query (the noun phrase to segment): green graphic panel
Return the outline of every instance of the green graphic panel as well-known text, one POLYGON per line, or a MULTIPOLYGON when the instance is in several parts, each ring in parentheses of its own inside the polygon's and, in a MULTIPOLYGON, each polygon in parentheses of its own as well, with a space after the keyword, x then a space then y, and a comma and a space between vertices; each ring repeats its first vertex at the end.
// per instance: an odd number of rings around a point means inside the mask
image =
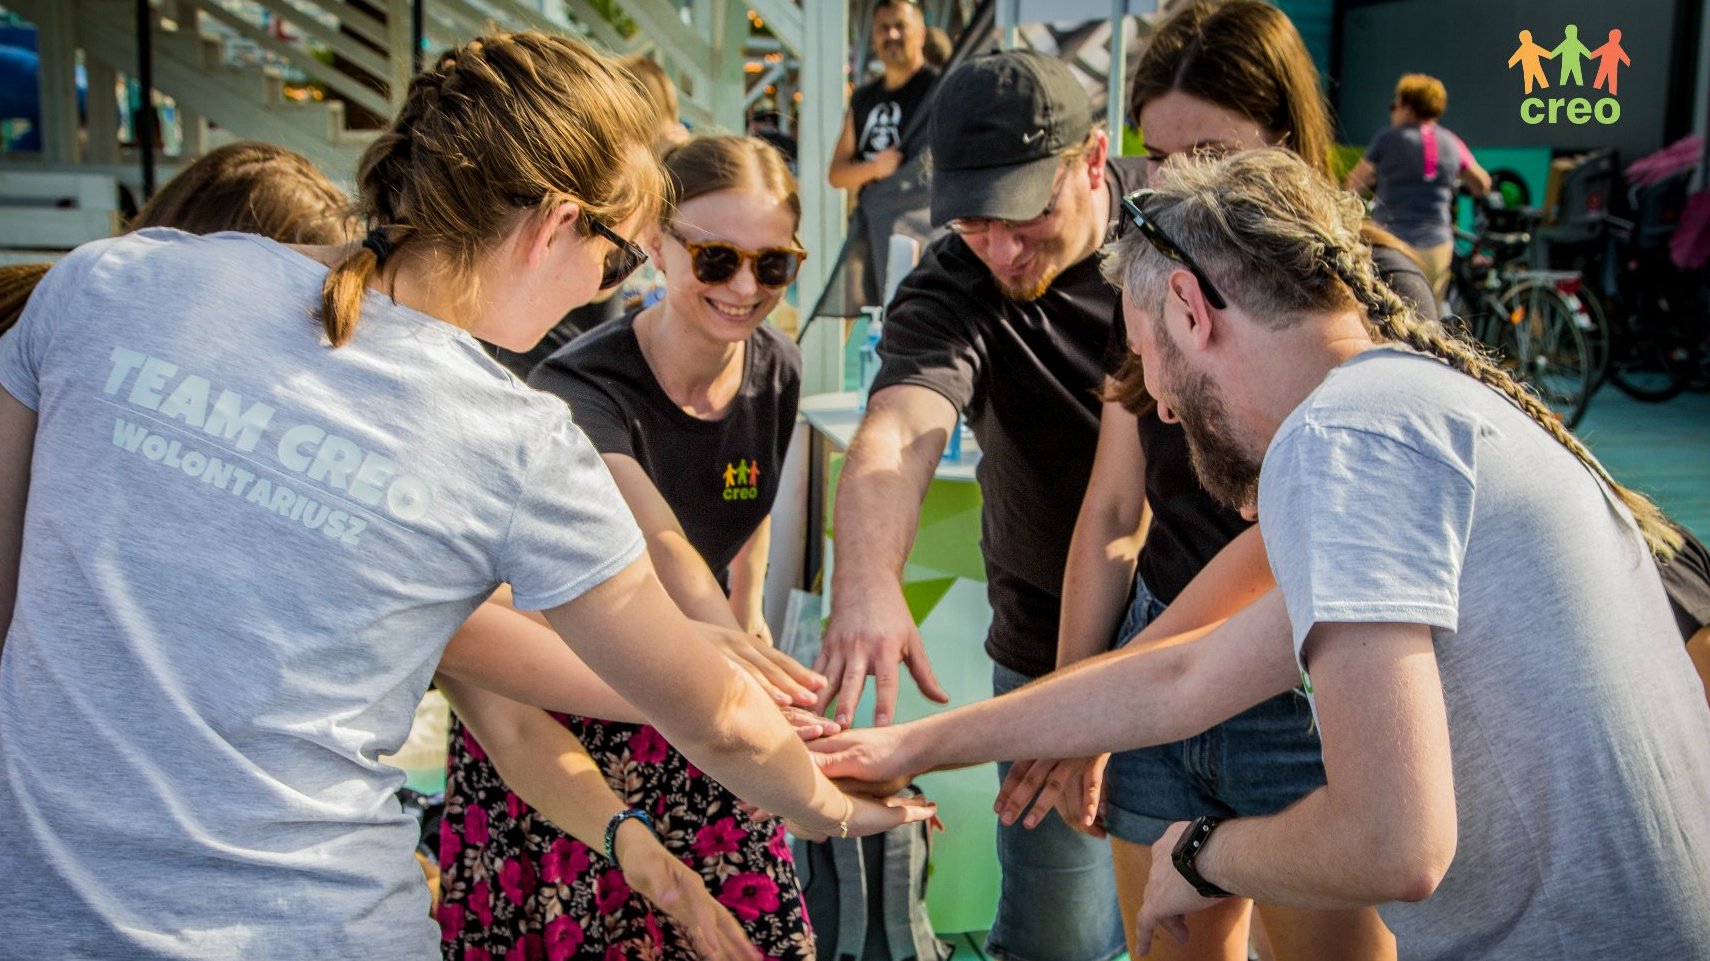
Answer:
POLYGON ((903 586, 903 593, 912 618, 916 624, 922 623, 933 610, 941 599, 955 582, 955 576, 905 582, 903 586))
MULTIPOLYGON (((957 576, 984 583, 986 575, 979 547, 981 500, 978 484, 967 481, 934 479, 922 504, 918 533, 905 567, 905 580, 957 576)), ((840 452, 830 455, 827 475, 825 524, 827 537, 835 538, 836 491, 846 456, 840 452)))

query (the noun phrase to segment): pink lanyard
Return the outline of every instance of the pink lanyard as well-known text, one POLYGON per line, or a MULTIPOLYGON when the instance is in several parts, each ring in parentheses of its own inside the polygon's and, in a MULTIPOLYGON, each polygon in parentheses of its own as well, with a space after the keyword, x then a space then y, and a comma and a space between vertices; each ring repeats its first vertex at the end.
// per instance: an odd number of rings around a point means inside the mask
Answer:
POLYGON ((1420 131, 1424 153, 1423 160, 1424 180, 1433 181, 1437 178, 1438 164, 1438 158, 1436 134, 1436 125, 1432 123, 1425 123, 1420 125, 1420 131))

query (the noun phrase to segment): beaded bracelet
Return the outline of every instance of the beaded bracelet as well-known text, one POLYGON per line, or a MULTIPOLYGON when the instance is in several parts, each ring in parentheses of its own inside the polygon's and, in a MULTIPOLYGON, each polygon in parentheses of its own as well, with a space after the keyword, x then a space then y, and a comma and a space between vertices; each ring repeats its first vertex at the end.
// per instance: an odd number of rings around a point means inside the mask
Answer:
POLYGON ((616 833, 623 822, 632 818, 639 820, 647 827, 650 832, 654 832, 654 824, 652 818, 643 810, 632 808, 617 813, 609 821, 606 827, 604 839, 606 857, 615 864, 618 860, 615 851, 616 833))

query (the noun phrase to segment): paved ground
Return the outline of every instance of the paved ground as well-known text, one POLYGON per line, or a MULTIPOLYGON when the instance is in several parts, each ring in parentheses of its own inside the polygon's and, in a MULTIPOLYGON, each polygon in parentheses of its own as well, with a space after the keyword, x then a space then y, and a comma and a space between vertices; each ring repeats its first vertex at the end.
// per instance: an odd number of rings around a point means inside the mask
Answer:
POLYGON ((1595 396, 1577 432, 1617 479, 1652 496, 1673 519, 1692 530, 1700 539, 1710 542, 1710 394, 1689 393, 1663 404, 1647 404, 1633 400, 1608 385, 1595 396))

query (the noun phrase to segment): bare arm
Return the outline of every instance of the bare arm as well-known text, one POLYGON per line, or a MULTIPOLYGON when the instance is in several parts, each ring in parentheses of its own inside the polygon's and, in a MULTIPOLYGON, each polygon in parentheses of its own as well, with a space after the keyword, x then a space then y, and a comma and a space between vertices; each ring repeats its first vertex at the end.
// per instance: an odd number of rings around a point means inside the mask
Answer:
MULTIPOLYGON (((604 850, 606 825, 627 806, 611 789, 598 766, 575 735, 542 711, 442 675, 439 684, 459 716, 478 739, 508 787, 556 826, 596 851, 604 850)), ((724 959, 752 959, 756 953, 737 920, 709 894, 699 874, 676 859, 641 821, 625 820, 616 831, 614 848, 619 866, 630 884, 683 925, 697 948, 697 956, 724 959)))
MULTIPOLYGON (((784 704, 814 705, 825 681, 788 656, 771 648, 769 637, 762 639, 736 616, 735 593, 728 599, 699 551, 689 541, 676 515, 639 463, 626 455, 602 455, 646 538, 649 555, 669 596, 687 616, 712 628, 702 630, 725 654, 752 672, 774 699, 784 704)), ((761 542, 758 556, 748 560, 760 563, 759 575, 741 586, 753 595, 744 598, 744 603, 753 603, 753 615, 763 626, 758 593, 763 587, 766 544, 761 542)), ((736 566, 732 566, 733 588, 738 586, 736 566)), ((755 547, 752 536, 743 551, 755 547)), ((769 520, 760 527, 769 532, 769 520)))
POLYGON ((11 623, 16 597, 21 557, 23 530, 37 422, 36 414, 4 390, 0 390, 0 653, 11 623))
MULTIPOLYGON (((1139 634, 1135 646, 1142 647, 1155 643, 1168 643, 1172 637, 1219 624, 1275 587, 1259 527, 1255 525, 1240 533, 1216 555, 1175 598, 1157 619, 1139 634)), ((1286 623, 1277 635, 1277 639, 1293 643, 1286 623)))
POLYGON ((1350 172, 1345 182, 1345 188, 1361 195, 1371 192, 1375 185, 1376 176, 1374 167, 1368 159, 1362 157, 1350 172))
POLYGON ((949 699, 935 679, 901 590, 902 569, 914 540, 923 499, 956 417, 954 406, 938 392, 916 385, 897 385, 875 391, 848 452, 836 494, 832 609, 816 669, 833 681, 821 697, 820 708, 836 700, 836 721, 849 725, 869 673, 876 678, 875 724, 882 726, 892 719, 899 681, 899 663, 906 663, 925 696, 942 703, 949 699))
POLYGON ((624 455, 602 454, 602 459, 608 467, 622 495, 646 537, 648 552, 660 580, 671 598, 684 613, 693 619, 737 630, 741 628, 721 587, 699 552, 689 541, 673 511, 643 468, 634 458, 624 455))
POLYGON ((458 682, 461 690, 473 685, 540 708, 632 723, 646 723, 647 719, 606 684, 544 623, 496 599, 482 604, 461 626, 442 655, 438 670, 441 678, 458 682))
MULTIPOLYGON (((1108 649, 1119 624, 1149 520, 1144 490, 1145 456, 1139 440, 1137 417, 1118 404, 1107 401, 1102 407, 1094 463, 1070 543, 1061 596, 1057 667, 1065 667, 1108 649)), ((1054 806, 1066 824, 1094 837, 1105 836, 1100 821, 1103 773, 1110 755, 1102 753, 1092 757, 1018 760, 1012 765, 998 793, 995 806, 1004 824, 1011 824, 1024 817, 1025 827, 1036 827, 1054 806)))
POLYGON ((902 158, 900 151, 895 148, 885 149, 867 161, 856 160, 857 145, 852 116, 846 113, 844 126, 834 150, 827 178, 829 184, 834 188, 848 190, 858 190, 869 182, 890 176, 900 167, 902 158))
POLYGON ((891 728, 848 731, 814 744, 827 755, 820 763, 832 776, 884 781, 929 770, 1017 758, 1077 757, 1173 742, 1202 731, 1298 683, 1285 605, 1274 589, 1215 629, 1207 628, 1145 646, 1106 653, 1057 671, 1009 694, 891 728), (1110 711, 1111 704, 1124 704, 1124 710, 1110 711))
MULTIPOLYGON (((1215 830, 1196 861, 1202 877, 1226 890, 1274 904, 1325 909, 1348 908, 1395 900, 1418 901, 1432 894, 1454 856, 1458 830, 1445 706, 1430 631, 1425 625, 1320 623, 1308 636, 1306 652, 1315 690, 1327 784, 1275 816, 1232 819, 1215 830)), ((1155 846, 1146 902, 1136 926, 1145 952, 1156 924, 1186 936, 1180 918, 1212 903, 1194 893, 1170 862, 1170 848, 1186 824, 1175 825, 1155 846)))
POLYGON ((1493 182, 1488 172, 1472 158, 1470 152, 1466 152, 1463 158, 1464 162, 1459 175, 1460 181, 1464 184, 1478 197, 1483 197, 1491 191, 1493 182))
MULTIPOLYGON (((1257 525, 1241 533, 1220 551, 1122 653, 1129 654, 1151 647, 1179 644, 1184 637, 1200 636, 1219 625, 1275 587, 1257 525)), ((998 812, 1010 824, 1027 812, 1028 827, 1036 825, 1049 805, 1071 805, 1064 816, 1072 825, 1078 822, 1090 830, 1097 813, 1099 783, 1087 784, 1085 779, 1090 776, 1099 781, 1101 772, 1094 763, 1084 771, 1031 764, 1024 771, 1019 763, 1005 782, 997 800, 998 812), (1071 793, 1060 803, 1064 791, 1071 793)), ((1286 619, 1275 627, 1275 644, 1292 647, 1286 619)))
POLYGON ((1122 604, 1134 577, 1137 558, 1145 537, 1145 456, 1138 437, 1137 417, 1118 404, 1107 401, 1102 408, 1095 459, 1070 544, 1063 586, 1057 660, 1058 667, 1067 666, 1108 649, 1122 616, 1122 604))
POLYGON ((548 620, 578 655, 622 696, 645 711, 649 722, 690 760, 745 800, 817 831, 836 834, 845 819, 850 835, 870 833, 931 815, 928 807, 888 807, 873 801, 846 797, 816 770, 799 738, 754 680, 719 654, 675 608, 644 556, 574 600, 544 612, 548 620))
POLYGON ((772 645, 772 638, 764 617, 764 585, 769 555, 771 531, 771 519, 769 514, 751 535, 732 561, 729 577, 730 587, 729 607, 733 612, 740 629, 745 633, 758 637, 767 645, 772 645))

